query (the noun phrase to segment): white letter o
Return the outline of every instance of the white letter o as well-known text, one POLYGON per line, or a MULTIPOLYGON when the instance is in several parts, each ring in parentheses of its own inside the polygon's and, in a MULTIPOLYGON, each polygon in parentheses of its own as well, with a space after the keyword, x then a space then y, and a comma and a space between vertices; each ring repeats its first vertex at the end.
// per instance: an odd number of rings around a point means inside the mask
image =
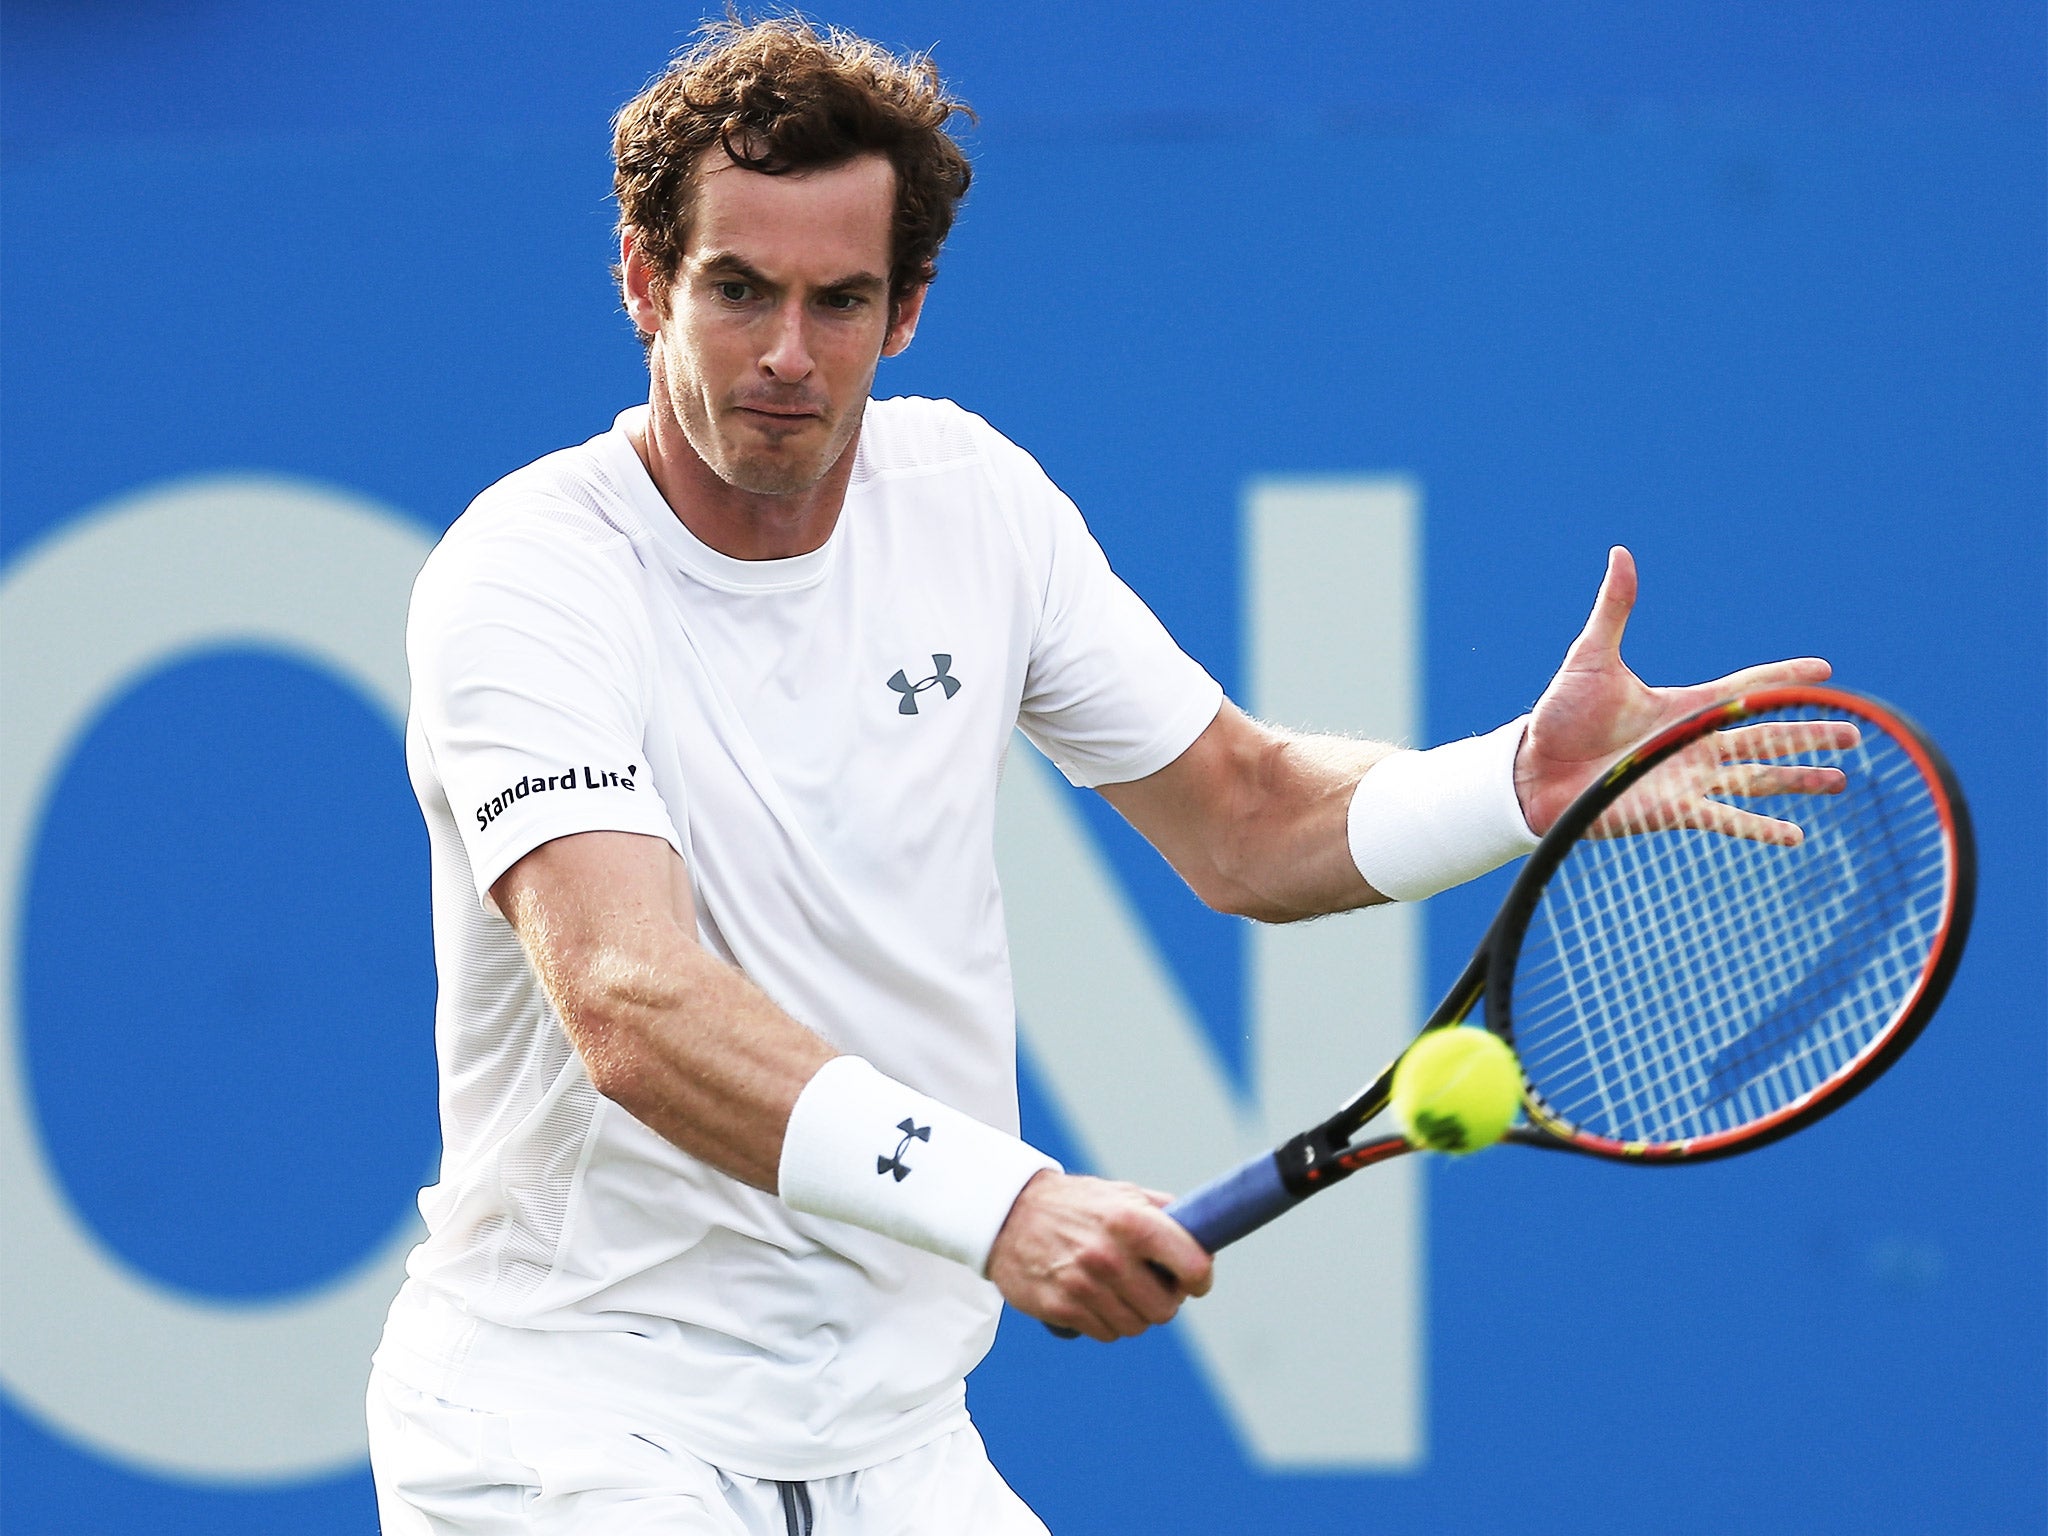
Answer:
POLYGON ((254 646, 285 653, 334 674, 402 723, 409 693, 402 637, 410 584, 433 541, 419 525, 377 505, 304 482, 243 475, 182 482, 109 503, 34 545, 0 577, 0 716, 6 720, 7 749, 0 753, 0 1194, 5 1217, 0 1253, 0 1377, 23 1406, 69 1437, 136 1468, 187 1479, 245 1483, 307 1480, 346 1471, 366 1454, 362 1399, 368 1359, 418 1226, 407 1218, 366 1258, 318 1287, 283 1298, 203 1299, 168 1288, 124 1262, 77 1219, 43 1151, 18 1042, 18 948, 30 860, 50 792, 78 737, 112 696, 179 659, 222 646, 254 646))

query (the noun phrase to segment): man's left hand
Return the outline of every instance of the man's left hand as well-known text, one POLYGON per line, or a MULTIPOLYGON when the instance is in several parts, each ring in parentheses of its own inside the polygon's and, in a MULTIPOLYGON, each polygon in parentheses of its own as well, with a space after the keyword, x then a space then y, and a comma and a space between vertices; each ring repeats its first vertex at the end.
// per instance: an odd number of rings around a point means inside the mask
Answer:
POLYGON ((1712 681, 1686 687, 1654 688, 1643 683, 1622 660, 1619 646, 1637 595, 1637 575, 1632 555, 1619 545, 1610 551, 1607 569, 1589 619, 1535 707, 1516 760, 1515 788, 1530 829, 1539 835, 1626 750, 1662 728, 1715 703, 1760 686, 1820 683, 1831 675, 1829 662, 1811 656, 1750 667, 1712 681))

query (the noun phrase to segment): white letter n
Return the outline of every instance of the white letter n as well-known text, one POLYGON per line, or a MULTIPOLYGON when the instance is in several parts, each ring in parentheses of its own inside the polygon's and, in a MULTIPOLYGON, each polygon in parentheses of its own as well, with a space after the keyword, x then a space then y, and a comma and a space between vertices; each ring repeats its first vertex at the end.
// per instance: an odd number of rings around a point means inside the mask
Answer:
MULTIPOLYGON (((1052 770, 1026 750, 1004 780, 997 846, 1011 931, 1022 1049, 1096 1172, 1182 1192, 1321 1119, 1395 1055, 1419 1025, 1422 954, 1420 914, 1405 906, 1248 933, 1253 1102, 1243 1102, 1052 770)), ((1187 1307, 1180 1331, 1253 1462, 1270 1468, 1403 1470, 1419 1466, 1424 1450, 1422 1183, 1417 1159, 1382 1165, 1225 1252, 1213 1295, 1187 1307)), ((1417 490, 1403 479, 1320 478, 1254 482, 1242 522, 1248 707, 1278 724, 1418 744, 1421 625, 1417 490)))

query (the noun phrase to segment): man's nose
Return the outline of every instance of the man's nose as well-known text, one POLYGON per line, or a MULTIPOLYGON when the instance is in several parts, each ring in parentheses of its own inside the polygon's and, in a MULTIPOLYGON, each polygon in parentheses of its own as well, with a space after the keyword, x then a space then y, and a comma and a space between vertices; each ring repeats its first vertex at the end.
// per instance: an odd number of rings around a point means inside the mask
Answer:
POLYGON ((781 382, 797 382, 807 377, 815 365, 808 344, 806 320, 800 303, 788 303, 779 307, 771 323, 772 328, 760 360, 760 367, 764 373, 781 382))

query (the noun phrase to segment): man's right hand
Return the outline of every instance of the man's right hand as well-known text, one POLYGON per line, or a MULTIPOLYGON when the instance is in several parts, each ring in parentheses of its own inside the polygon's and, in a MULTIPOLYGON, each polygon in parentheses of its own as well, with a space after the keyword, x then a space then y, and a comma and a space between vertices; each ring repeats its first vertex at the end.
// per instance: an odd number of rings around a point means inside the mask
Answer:
POLYGON ((1127 1183, 1046 1171, 1036 1174, 1020 1192, 990 1252, 986 1273, 1011 1305, 1047 1323, 1075 1330, 1103 1342, 1135 1335, 1173 1318, 1184 1298, 1208 1293, 1213 1259, 1179 1224, 1161 1212, 1172 1197, 1127 1183), (1154 1265, 1176 1278, 1177 1287, 1160 1278, 1154 1265))

